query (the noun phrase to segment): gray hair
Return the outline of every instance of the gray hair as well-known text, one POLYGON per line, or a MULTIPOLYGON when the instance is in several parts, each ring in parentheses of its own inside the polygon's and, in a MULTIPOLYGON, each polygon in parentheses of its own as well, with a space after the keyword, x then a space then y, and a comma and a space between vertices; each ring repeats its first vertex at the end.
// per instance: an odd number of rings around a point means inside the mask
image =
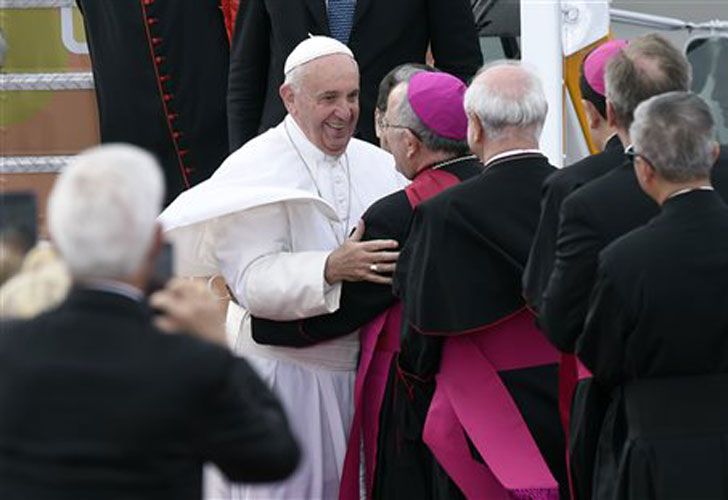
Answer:
POLYGON ((425 64, 419 63, 404 63, 394 68, 385 75, 381 81, 378 88, 378 94, 376 104, 376 108, 382 113, 386 112, 388 98, 392 90, 402 82, 408 82, 416 74, 422 72, 437 72, 438 70, 425 64))
POLYGON ((164 183, 160 167, 152 155, 135 146, 123 144, 110 144, 92 148, 76 156, 69 166, 65 168, 57 180, 48 201, 48 215, 49 231, 73 278, 122 278, 130 276, 138 270, 151 246, 158 215, 160 211, 164 194, 164 183))
POLYGON ((618 125, 626 129, 631 125, 634 111, 641 102, 653 96, 672 91, 686 91, 690 89, 691 73, 690 65, 684 55, 665 38, 657 34, 648 34, 632 40, 628 46, 613 57, 607 65, 605 78, 606 96, 612 107, 618 125))
POLYGON ((510 134, 515 128, 532 134, 537 141, 541 133, 548 109, 548 105, 541 82, 536 73, 518 61, 502 60, 487 64, 480 70, 466 91, 464 103, 466 112, 477 117, 490 139, 510 134), (502 66, 511 66, 519 69, 517 77, 501 82, 483 76, 491 70, 502 66))
POLYGON ((412 108, 407 97, 408 81, 404 81, 395 87, 395 89, 401 89, 403 93, 402 97, 392 110, 392 114, 396 117, 397 125, 409 129, 420 141, 425 147, 431 151, 445 152, 460 155, 468 155, 470 151, 466 140, 460 141, 444 137, 437 134, 424 124, 421 121, 412 108))
POLYGON ((302 84, 303 77, 305 72, 305 64, 297 66, 292 69, 285 75, 283 84, 292 87, 296 91, 300 91, 302 84))
POLYGON ((665 180, 672 182, 684 182, 708 178, 713 164, 714 134, 714 122, 709 106, 698 96, 689 92, 669 92, 649 99, 639 105, 634 113, 634 121, 630 128, 630 135, 636 152, 641 154, 665 180))

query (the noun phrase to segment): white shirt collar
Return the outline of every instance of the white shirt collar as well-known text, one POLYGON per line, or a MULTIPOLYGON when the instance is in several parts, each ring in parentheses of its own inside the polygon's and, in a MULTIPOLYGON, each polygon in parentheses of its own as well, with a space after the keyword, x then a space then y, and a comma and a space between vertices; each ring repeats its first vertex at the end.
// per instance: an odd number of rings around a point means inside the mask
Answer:
POLYGON ((139 302, 144 302, 144 295, 143 291, 129 284, 114 280, 108 279, 88 279, 81 281, 82 286, 89 289, 111 293, 124 296, 132 300, 139 302))
POLYGON ((292 141, 303 157, 307 164, 314 166, 320 162, 324 162, 332 164, 337 162, 339 158, 326 154, 313 144, 305 135, 292 116, 289 113, 284 120, 284 127, 288 132, 292 141))
POLYGON ((492 157, 483 165, 487 168, 489 165, 498 160, 512 156, 527 154, 544 154, 538 149, 513 149, 498 154, 492 157))
POLYGON ((670 194, 665 200, 668 200, 675 197, 694 191, 712 191, 715 189, 709 185, 705 185, 701 186, 689 188, 684 188, 670 194))

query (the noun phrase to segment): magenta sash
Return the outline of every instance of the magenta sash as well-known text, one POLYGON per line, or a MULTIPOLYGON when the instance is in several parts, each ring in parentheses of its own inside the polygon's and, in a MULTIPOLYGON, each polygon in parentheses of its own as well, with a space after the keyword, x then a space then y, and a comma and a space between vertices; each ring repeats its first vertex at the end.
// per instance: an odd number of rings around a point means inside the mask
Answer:
POLYGON ((360 330, 361 348, 360 362, 355 383, 355 411, 345 457, 339 499, 344 500, 359 500, 360 446, 363 437, 366 493, 371 497, 376 463, 379 416, 384 395, 390 367, 399 346, 399 331, 401 323, 402 307, 399 301, 360 330))
MULTIPOLYGON (((399 351, 399 340, 402 312, 402 305, 397 303, 370 322, 360 330, 361 354, 355 382, 355 411, 349 436, 342 474, 339 496, 340 500, 358 500, 360 496, 359 482, 360 464, 360 444, 363 440, 365 467, 365 481, 367 496, 371 497, 373 491, 374 473, 376 469, 377 444, 380 412, 390 369, 394 356, 399 351)), ((460 182, 459 178, 452 173, 438 169, 428 169, 419 173, 410 185, 405 188, 405 193, 411 206, 416 207, 419 203, 460 182)))
POLYGON ((535 326, 533 314, 525 308, 502 320, 483 328, 476 333, 446 338, 444 342, 440 370, 436 378, 436 389, 425 423, 423 439, 448 474, 468 498, 559 499, 558 487, 514 401, 498 375, 498 371, 552 364, 558 362, 558 353, 535 326), (488 467, 473 460, 466 439, 466 433, 488 467))

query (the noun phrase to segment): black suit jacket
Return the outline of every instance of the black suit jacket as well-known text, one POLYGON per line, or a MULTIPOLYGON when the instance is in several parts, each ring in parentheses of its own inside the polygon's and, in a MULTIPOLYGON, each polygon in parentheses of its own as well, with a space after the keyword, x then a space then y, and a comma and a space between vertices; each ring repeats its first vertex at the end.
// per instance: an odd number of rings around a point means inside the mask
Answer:
POLYGON ((552 271, 556 252, 556 240, 562 203, 567 196, 582 186, 614 169, 625 161, 624 150, 619 137, 615 135, 607 143, 604 151, 587 157, 550 175, 545 182, 542 190, 541 213, 539 224, 529 255, 523 278, 524 295, 529 305, 536 311, 540 310, 542 296, 552 271))
MULTIPOLYGON (((371 143, 375 140, 373 117, 379 82, 387 72, 399 64, 411 62, 424 62, 429 43, 438 68, 467 81, 483 63, 470 4, 467 0, 357 0, 354 22, 349 44, 359 65, 361 76, 360 114, 358 135, 371 143)), ((310 34, 330 36, 324 0, 247 0, 238 13, 231 53, 228 95, 228 122, 231 151, 237 149, 248 140, 280 122, 286 114, 278 90, 284 79, 283 67, 288 54, 310 34)))
POLYGON ((279 403, 247 363, 222 348, 184 335, 164 334, 152 326, 149 311, 138 302, 114 293, 76 289, 59 308, 29 321, 4 324, 0 336, 0 497, 4 500, 85 499, 199 499, 201 495, 202 462, 214 461, 232 481, 268 481, 283 478, 295 469, 298 451, 279 403))
MULTIPOLYGON (((586 315, 589 295, 594 283, 599 252, 618 237, 645 224, 658 213, 658 205, 641 190, 634 173, 632 164, 628 161, 613 171, 579 189, 567 197, 563 204, 557 239, 556 260, 548 285, 543 295, 539 320, 547 335, 558 348, 565 352, 573 352, 575 343, 582 330, 586 315)), ((712 173, 716 189, 723 199, 728 199, 728 150, 724 147, 712 173)))

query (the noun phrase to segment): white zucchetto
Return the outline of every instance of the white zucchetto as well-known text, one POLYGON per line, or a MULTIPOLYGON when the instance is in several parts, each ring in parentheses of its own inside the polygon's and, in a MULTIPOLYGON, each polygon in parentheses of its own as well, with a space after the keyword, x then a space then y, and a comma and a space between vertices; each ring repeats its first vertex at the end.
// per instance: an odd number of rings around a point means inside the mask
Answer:
POLYGON ((324 36, 315 36, 309 35, 309 37, 297 45, 287 58, 284 67, 284 74, 288 74, 293 69, 320 57, 337 54, 344 54, 354 59, 353 53, 347 46, 335 39, 324 36))

